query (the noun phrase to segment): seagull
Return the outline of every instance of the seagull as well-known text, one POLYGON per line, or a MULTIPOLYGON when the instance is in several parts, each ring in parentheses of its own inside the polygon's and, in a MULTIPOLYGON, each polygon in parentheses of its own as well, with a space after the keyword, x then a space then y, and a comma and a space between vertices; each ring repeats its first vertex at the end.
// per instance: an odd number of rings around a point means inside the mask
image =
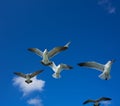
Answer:
POLYGON ((47 66, 53 63, 50 61, 50 58, 54 57, 54 56, 62 51, 66 50, 66 48, 67 50, 71 42, 68 42, 66 45, 53 48, 51 51, 49 51, 46 49, 42 52, 40 49, 36 48, 28 48, 29 51, 33 52, 42 58, 41 62, 42 64, 47 66))
POLYGON ((113 63, 115 60, 113 59, 111 60, 109 60, 105 65, 103 64, 97 63, 99 62, 92 61, 80 63, 77 65, 81 66, 91 68, 98 70, 102 72, 103 73, 99 75, 99 79, 100 78, 104 80, 109 80, 111 78, 110 73, 111 67, 113 63))
POLYGON ((89 99, 82 103, 84 104, 91 103, 91 102, 95 104, 92 106, 100 106, 100 102, 102 101, 106 101, 111 100, 111 98, 103 97, 100 98, 96 100, 89 99))
POLYGON ((43 72, 43 70, 39 70, 39 71, 34 72, 30 74, 24 74, 20 72, 14 72, 14 74, 15 74, 26 79, 25 81, 27 84, 32 83, 31 77, 32 78, 39 74, 39 73, 43 72))
POLYGON ((69 70, 73 68, 74 67, 64 64, 62 64, 62 63, 57 66, 56 65, 53 61, 51 65, 48 66, 51 67, 54 72, 52 75, 54 79, 55 77, 56 79, 61 78, 61 75, 60 74, 62 70, 69 70))

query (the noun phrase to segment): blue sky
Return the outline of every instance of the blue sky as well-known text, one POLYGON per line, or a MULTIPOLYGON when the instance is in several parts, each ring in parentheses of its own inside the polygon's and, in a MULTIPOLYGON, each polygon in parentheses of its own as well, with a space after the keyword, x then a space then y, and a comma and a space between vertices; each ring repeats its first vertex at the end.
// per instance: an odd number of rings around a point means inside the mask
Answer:
MULTIPOLYGON (((22 0, 18 1, 12 0, 5 0, 0 2, 0 46, 1 50, 0 54, 0 84, 1 82, 0 91, 0 102, 2 106, 63 106, 82 106, 82 102, 90 98, 92 99, 96 99, 103 96, 113 98, 109 106, 119 106, 120 104, 119 99, 120 95, 119 91, 120 89, 120 85, 119 83, 120 79, 119 75, 120 75, 120 34, 120 0, 69 0, 59 0, 61 1, 53 0, 50 1, 46 0, 22 0), (53 72, 49 67, 43 66, 40 62, 41 58, 33 53, 29 52, 27 49, 31 47, 36 47, 42 50, 46 48, 50 50, 54 47, 58 46, 62 46, 71 41, 69 49, 55 56, 52 60, 57 64, 64 63, 73 66, 73 69, 68 71, 63 71, 61 74, 62 78, 58 79, 54 79, 52 76, 53 72), (111 74, 111 79, 107 81, 101 79, 97 76, 101 73, 95 70, 84 68, 77 66, 78 63, 85 61, 96 61, 104 64, 111 59, 116 59, 116 62, 112 65, 111 74), (16 85, 14 79, 18 77, 14 75, 13 72, 17 72, 30 73, 42 69, 45 71, 37 76, 34 80, 39 82, 31 85, 31 91, 24 95, 30 87, 26 88, 26 92, 24 89, 26 85, 21 87, 21 82, 16 85)), ((102 104, 102 106, 108 106, 108 104, 102 104)), ((85 106, 92 106, 92 104, 89 104, 85 106)))

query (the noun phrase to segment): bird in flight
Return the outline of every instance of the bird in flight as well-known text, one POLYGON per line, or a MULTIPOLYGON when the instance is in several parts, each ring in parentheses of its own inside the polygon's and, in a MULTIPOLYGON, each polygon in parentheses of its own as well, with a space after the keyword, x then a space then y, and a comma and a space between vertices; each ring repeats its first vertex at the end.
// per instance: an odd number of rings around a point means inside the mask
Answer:
POLYGON ((108 101, 113 99, 106 97, 102 97, 96 100, 89 99, 83 102, 83 104, 93 103, 93 106, 100 106, 100 102, 103 101, 108 101))
POLYGON ((99 75, 100 78, 105 80, 109 80, 111 78, 110 73, 111 67, 113 63, 115 60, 113 59, 114 60, 110 60, 105 64, 101 64, 97 62, 93 61, 83 62, 78 64, 79 66, 91 68, 98 70, 102 72, 103 73, 99 75))
POLYGON ((57 65, 53 62, 51 62, 53 63, 48 66, 51 67, 54 72, 52 75, 54 79, 55 77, 57 79, 61 77, 60 73, 61 73, 62 70, 69 70, 73 68, 73 67, 65 64, 61 64, 57 65))
POLYGON ((50 58, 54 57, 54 56, 62 51, 66 50, 67 48, 68 50, 69 44, 72 42, 68 42, 67 44, 63 46, 55 47, 51 50, 49 52, 46 48, 43 52, 39 49, 37 48, 28 48, 29 51, 33 52, 42 58, 41 62, 42 64, 47 66, 51 64, 52 62, 51 63, 50 58))
POLYGON ((15 75, 16 73, 16 75, 26 79, 25 81, 27 84, 32 83, 32 82, 31 78, 35 77, 37 75, 42 72, 44 71, 42 70, 38 70, 40 71, 36 71, 30 74, 26 74, 19 72, 14 72, 15 75))

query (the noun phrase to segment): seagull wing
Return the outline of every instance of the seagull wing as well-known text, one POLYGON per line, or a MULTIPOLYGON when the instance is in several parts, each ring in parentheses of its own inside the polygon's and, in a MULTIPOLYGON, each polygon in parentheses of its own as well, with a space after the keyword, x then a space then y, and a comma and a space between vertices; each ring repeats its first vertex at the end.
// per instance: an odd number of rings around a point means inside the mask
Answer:
POLYGON ((104 97, 100 97, 102 98, 98 99, 98 101, 104 101, 111 100, 111 98, 104 97))
POLYGON ((38 70, 40 71, 32 72, 34 73, 30 74, 30 78, 31 78, 37 75, 42 72, 44 71, 42 70, 38 70))
POLYGON ((85 101, 82 103, 85 104, 92 102, 95 102, 95 100, 89 99, 85 101))
POLYGON ((69 46, 71 42, 69 42, 63 47, 69 47, 69 46))
POLYGON ((36 48, 28 48, 29 51, 33 52, 39 56, 42 57, 43 55, 43 53, 40 49, 36 48))
POLYGON ((61 47, 57 47, 53 48, 50 52, 49 50, 48 57, 50 58, 54 56, 62 51, 66 50, 68 47, 63 47, 65 46, 61 47))
POLYGON ((64 64, 60 64, 60 68, 63 69, 68 69, 68 70, 73 68, 74 67, 64 64))
POLYGON ((51 67, 54 72, 56 72, 57 67, 55 63, 53 62, 51 62, 53 63, 48 66, 51 67))
POLYGON ((94 62, 86 62, 80 63, 77 65, 82 66, 92 68, 100 71, 104 71, 104 65, 93 61, 94 62))
POLYGON ((20 72, 15 72, 13 73, 21 77, 26 78, 26 75, 20 72))

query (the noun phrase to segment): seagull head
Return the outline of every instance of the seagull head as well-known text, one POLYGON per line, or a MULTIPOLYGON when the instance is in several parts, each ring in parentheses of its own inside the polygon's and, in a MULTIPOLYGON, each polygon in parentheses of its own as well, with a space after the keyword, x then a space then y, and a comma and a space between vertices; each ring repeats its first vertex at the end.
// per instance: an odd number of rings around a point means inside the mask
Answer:
POLYGON ((48 54, 48 50, 46 48, 43 53, 44 54, 48 54))

